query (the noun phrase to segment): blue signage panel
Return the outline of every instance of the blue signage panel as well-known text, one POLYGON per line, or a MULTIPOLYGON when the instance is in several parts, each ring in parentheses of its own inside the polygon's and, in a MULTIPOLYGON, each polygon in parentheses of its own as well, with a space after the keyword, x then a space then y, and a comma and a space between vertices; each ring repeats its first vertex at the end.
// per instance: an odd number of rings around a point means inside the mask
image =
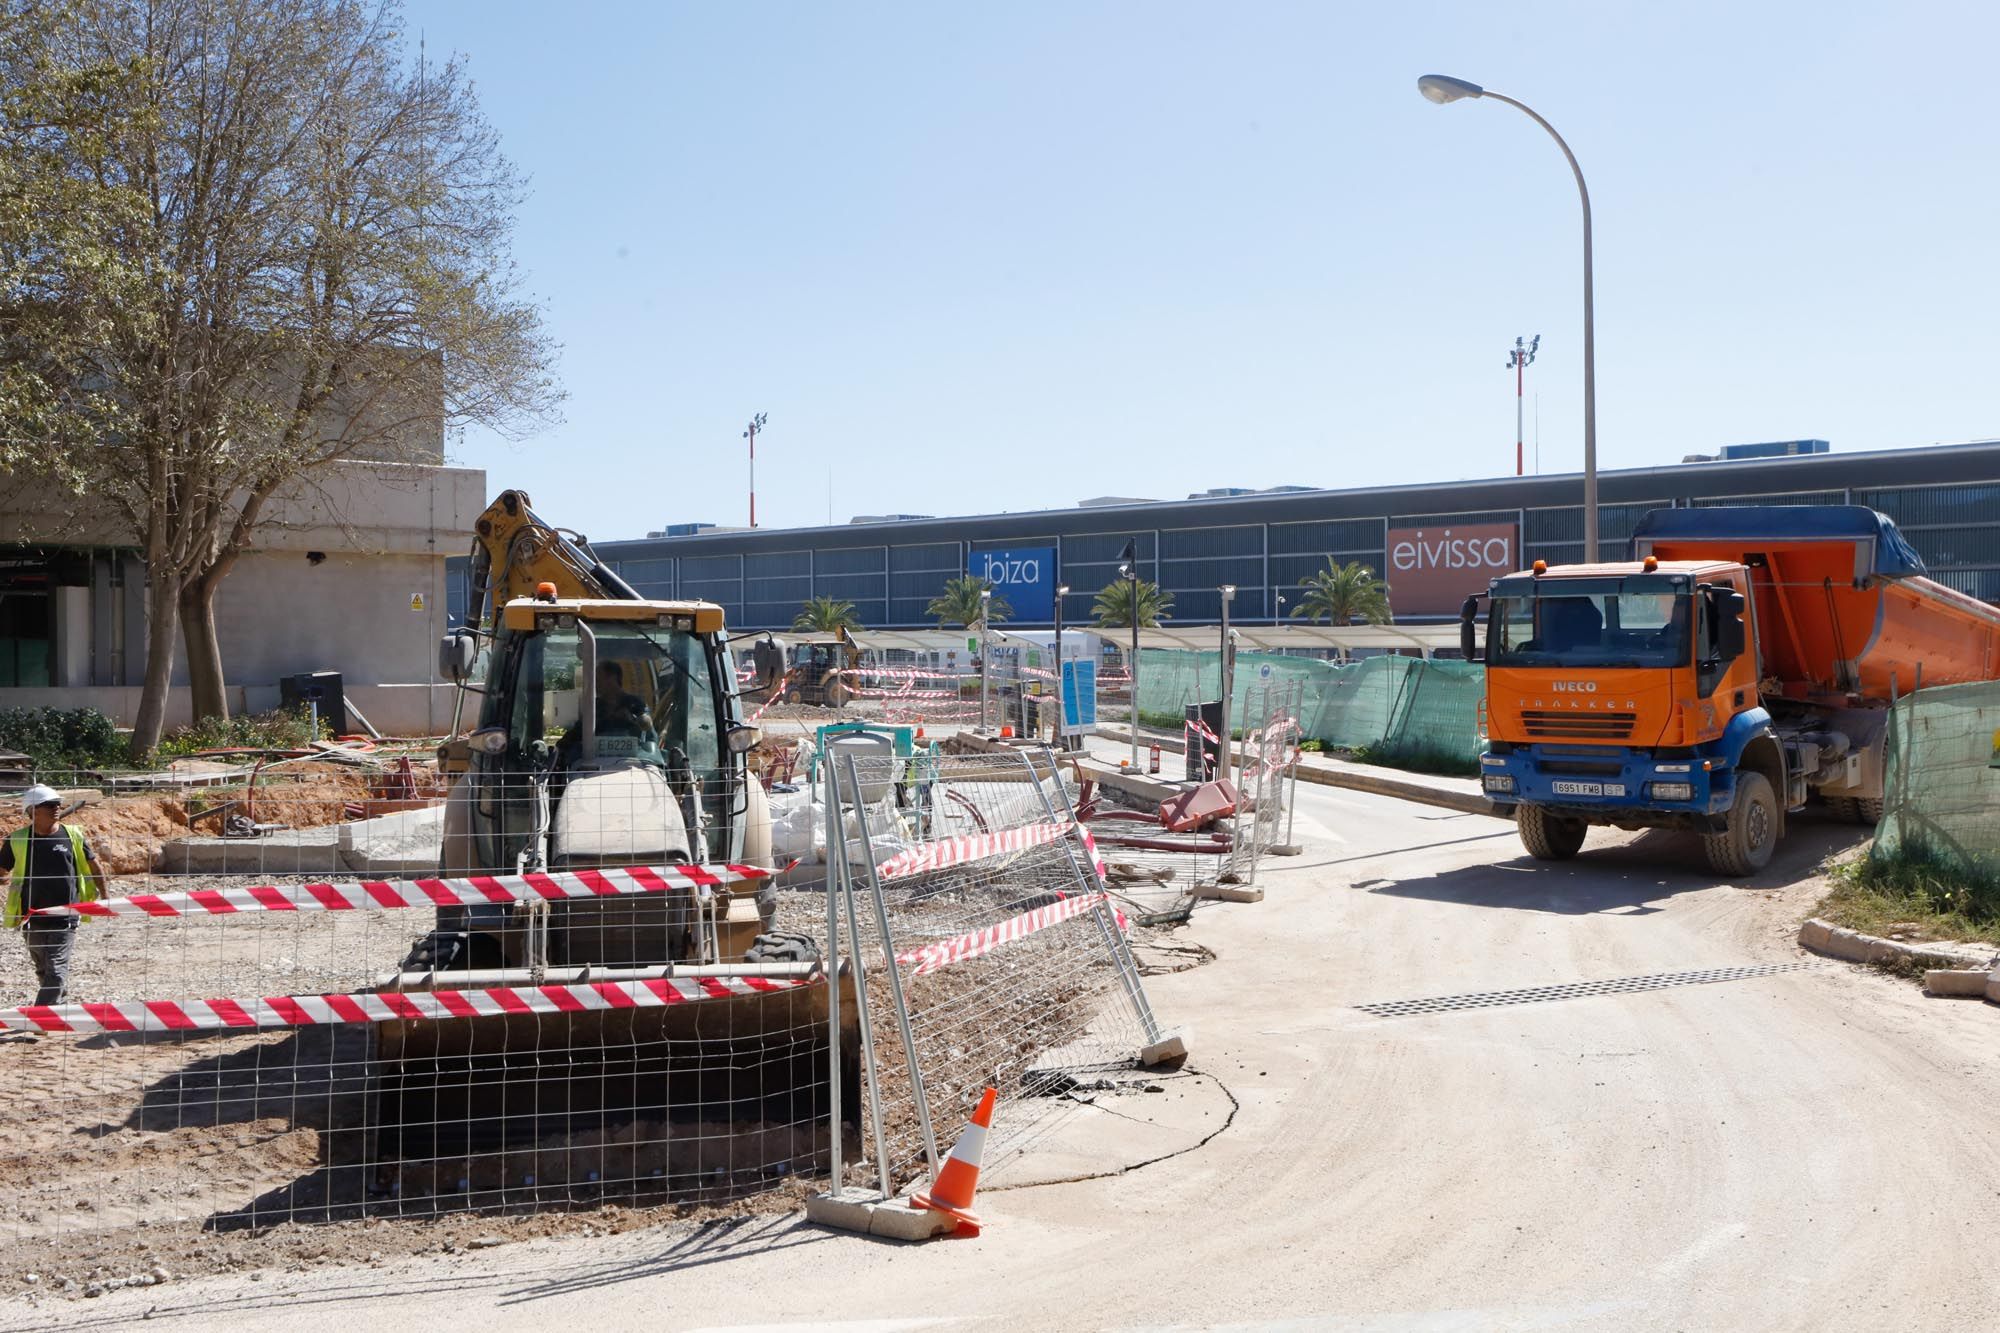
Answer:
POLYGON ((1011 619, 1015 622, 1052 622, 1054 611, 1054 589, 1057 585, 1056 552, 1054 548, 1024 548, 1009 550, 977 551, 969 556, 969 573, 990 582, 995 595, 1005 597, 1011 609, 1011 619))
POLYGON ((1079 658, 1062 661, 1060 678, 1062 697, 1063 735, 1088 733, 1097 726, 1096 660, 1089 658, 1079 658))

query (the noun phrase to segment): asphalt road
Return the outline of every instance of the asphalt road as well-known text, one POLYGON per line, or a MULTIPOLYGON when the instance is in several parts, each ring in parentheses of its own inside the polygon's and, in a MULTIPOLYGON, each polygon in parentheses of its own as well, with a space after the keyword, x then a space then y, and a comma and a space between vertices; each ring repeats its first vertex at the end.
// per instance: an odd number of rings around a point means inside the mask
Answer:
POLYGON ((1205 1146, 1122 1176, 985 1193, 983 1236, 913 1247, 824 1232, 789 1217, 517 1245, 356 1270, 178 1284, 63 1306, 67 1320, 126 1326, 150 1308, 154 1324, 348 1333, 358 1327, 519 1329, 833 1327, 868 1330, 1208 1326, 1418 1329, 1994 1328, 2000 1307, 2000 1009, 1925 998, 1910 984, 1803 956, 1790 939, 1814 897, 1812 867, 1854 832, 1800 821, 1772 869, 1747 884, 1717 884, 1690 843, 1663 835, 1593 837, 1592 851, 1566 867, 1527 861, 1507 823, 1353 793, 1302 788, 1299 859, 1269 862, 1264 903, 1202 910, 1189 930, 1218 961, 1150 983, 1157 1009, 1190 1029, 1195 1062, 1234 1096, 1236 1120, 1205 1146))

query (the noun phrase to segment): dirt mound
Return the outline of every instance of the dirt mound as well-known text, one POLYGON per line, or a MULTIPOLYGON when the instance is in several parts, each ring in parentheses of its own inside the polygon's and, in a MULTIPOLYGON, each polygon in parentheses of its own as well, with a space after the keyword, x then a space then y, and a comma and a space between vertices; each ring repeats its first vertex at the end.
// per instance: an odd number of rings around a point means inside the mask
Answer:
POLYGON ((85 807, 70 818, 83 828, 106 873, 115 876, 148 874, 157 864, 163 842, 189 835, 186 804, 178 796, 145 796, 115 798, 85 807))

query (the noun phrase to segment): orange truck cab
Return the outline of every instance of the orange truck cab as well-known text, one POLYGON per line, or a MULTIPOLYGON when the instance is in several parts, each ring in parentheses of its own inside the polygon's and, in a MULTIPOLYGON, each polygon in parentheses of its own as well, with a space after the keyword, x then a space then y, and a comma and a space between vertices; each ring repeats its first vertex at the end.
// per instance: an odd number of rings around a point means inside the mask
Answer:
MULTIPOLYGON (((1718 873, 1747 874, 1767 864, 1787 818, 1816 793, 1840 816, 1872 822, 1880 815, 1887 711, 1897 694, 1925 685, 2000 678, 2000 610, 1926 578, 1921 560, 1885 515, 1855 506, 1761 506, 1658 509, 1640 519, 1630 562, 1532 568, 1492 581, 1485 611, 1486 731, 1481 780, 1489 798, 1515 816, 1524 845, 1538 859, 1565 860, 1580 851, 1589 826, 1672 827, 1698 832, 1718 873)), ((1479 657, 1480 598, 1473 596, 1462 611, 1462 645, 1468 659, 1479 657)))

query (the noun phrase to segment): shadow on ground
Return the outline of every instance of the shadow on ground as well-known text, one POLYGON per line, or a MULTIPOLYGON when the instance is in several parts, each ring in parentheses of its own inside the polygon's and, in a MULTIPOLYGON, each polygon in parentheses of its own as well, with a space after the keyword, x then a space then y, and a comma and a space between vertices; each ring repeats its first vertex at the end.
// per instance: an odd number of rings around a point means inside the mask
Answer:
POLYGON ((1595 829, 1583 852, 1571 862, 1540 862, 1515 845, 1499 845, 1493 862, 1418 877, 1365 879, 1353 887, 1370 893, 1479 907, 1573 915, 1613 912, 1642 915, 1657 911, 1660 900, 1723 885, 1755 890, 1783 888, 1810 877, 1826 858, 1852 847, 1870 834, 1871 830, 1795 814, 1770 865, 1757 874, 1737 880, 1720 879, 1708 868, 1698 836, 1658 830, 1613 843, 1595 829))

